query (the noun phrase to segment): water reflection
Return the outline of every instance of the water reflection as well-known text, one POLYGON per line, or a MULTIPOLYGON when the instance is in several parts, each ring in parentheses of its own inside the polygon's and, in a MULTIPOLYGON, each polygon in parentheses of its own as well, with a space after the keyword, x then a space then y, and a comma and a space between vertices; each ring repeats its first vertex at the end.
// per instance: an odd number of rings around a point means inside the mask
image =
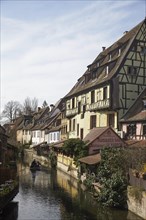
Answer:
POLYGON ((3 216, 3 220, 7 220, 11 219, 16 220, 38 220, 36 219, 43 220, 142 220, 137 216, 124 210, 120 210, 112 209, 105 208, 97 203, 93 198, 91 194, 82 190, 80 186, 75 179, 70 177, 64 173, 58 170, 54 171, 49 170, 47 171, 37 171, 32 173, 29 169, 29 167, 25 167, 21 166, 20 173, 20 185, 19 194, 15 197, 14 201, 17 201, 17 216, 16 214, 16 210, 15 208, 12 217, 15 212, 14 218, 10 218, 7 216, 3 216))
POLYGON ((32 171, 31 169, 32 181, 34 187, 34 185, 37 173, 37 171, 32 171))

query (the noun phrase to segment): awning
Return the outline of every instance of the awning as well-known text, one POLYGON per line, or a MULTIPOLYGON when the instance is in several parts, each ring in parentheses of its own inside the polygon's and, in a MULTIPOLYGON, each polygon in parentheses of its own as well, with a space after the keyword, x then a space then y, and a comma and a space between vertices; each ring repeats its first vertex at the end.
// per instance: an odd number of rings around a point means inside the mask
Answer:
POLYGON ((80 158, 79 161, 86 164, 91 165, 100 163, 101 159, 101 158, 100 154, 94 154, 96 155, 91 155, 86 157, 80 158))

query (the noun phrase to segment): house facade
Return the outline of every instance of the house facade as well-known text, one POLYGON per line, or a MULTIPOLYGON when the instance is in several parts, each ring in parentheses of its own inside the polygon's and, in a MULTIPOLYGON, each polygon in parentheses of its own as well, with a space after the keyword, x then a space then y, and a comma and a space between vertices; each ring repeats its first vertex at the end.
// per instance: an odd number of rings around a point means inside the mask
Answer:
POLYGON ((63 129, 65 125, 65 120, 63 124, 62 125, 62 120, 64 113, 64 101, 62 98, 54 107, 54 109, 51 114, 48 122, 47 125, 45 125, 43 129, 45 129, 45 141, 48 143, 55 143, 62 140, 62 137, 65 137, 65 133, 62 134, 62 130, 64 131, 63 129))
POLYGON ((146 87, 141 94, 138 97, 134 103, 131 107, 126 113, 121 120, 120 119, 122 129, 125 135, 126 140, 127 139, 140 140, 146 140, 146 87))
POLYGON ((103 48, 103 50, 91 64, 87 66, 86 72, 80 77, 75 85, 65 97, 66 103, 66 116, 68 120, 67 125, 67 129, 69 138, 76 138, 78 137, 82 139, 87 135, 92 128, 97 127, 101 127, 112 126, 116 131, 121 130, 119 121, 127 110, 128 110, 135 100, 143 90, 146 84, 146 39, 145 35, 146 27, 146 19, 131 30, 127 32, 116 42, 108 48, 103 48))

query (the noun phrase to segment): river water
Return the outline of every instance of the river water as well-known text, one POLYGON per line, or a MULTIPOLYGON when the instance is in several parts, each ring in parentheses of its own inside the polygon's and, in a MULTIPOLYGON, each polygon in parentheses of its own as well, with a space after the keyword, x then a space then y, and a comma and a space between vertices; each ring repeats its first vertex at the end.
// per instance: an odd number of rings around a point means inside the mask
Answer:
POLYGON ((38 171, 34 173, 31 172, 28 167, 23 167, 22 164, 19 168, 19 173, 20 183, 19 192, 12 202, 6 207, 2 214, 0 218, 2 220, 141 220, 141 218, 128 211, 124 210, 109 209, 104 207, 97 203, 90 193, 84 191, 74 178, 69 177, 68 175, 58 170, 56 171, 46 170, 48 171, 38 171))

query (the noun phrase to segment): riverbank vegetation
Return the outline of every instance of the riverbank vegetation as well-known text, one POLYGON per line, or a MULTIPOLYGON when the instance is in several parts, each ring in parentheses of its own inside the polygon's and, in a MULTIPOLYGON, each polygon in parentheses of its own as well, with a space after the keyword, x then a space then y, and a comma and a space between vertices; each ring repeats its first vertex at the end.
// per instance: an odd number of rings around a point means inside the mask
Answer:
POLYGON ((61 150, 61 152, 67 156, 69 156, 74 159, 74 162, 77 167, 78 167, 80 163, 79 162, 78 160, 83 157, 87 156, 88 154, 88 149, 84 141, 80 140, 82 139, 70 138, 72 139, 69 139, 65 141, 61 150))
MULTIPOLYGON (((86 171, 86 178, 83 182, 87 189, 94 192, 94 194, 99 202, 106 206, 115 207, 125 208, 127 205, 127 188, 130 183, 129 182, 129 169, 131 169, 135 171, 135 172, 140 174, 136 177, 145 179, 146 169, 145 171, 146 155, 146 149, 142 148, 137 149, 123 148, 112 148, 106 147, 100 150, 101 160, 100 162, 97 166, 95 173, 91 172, 88 171, 90 170, 85 169, 83 170, 86 171), (93 188, 94 183, 98 183, 98 191, 97 189, 95 193, 94 186, 93 188)), ((141 195, 141 191, 142 189, 138 187, 134 187, 134 189, 136 188, 135 198, 137 198, 137 195, 141 195)))
POLYGON ((126 169, 125 171, 125 164, 124 149, 122 148, 105 148, 101 150, 101 161, 99 166, 97 170, 99 181, 102 187, 100 192, 97 197, 98 201, 107 206, 116 207, 125 207, 127 199, 127 193, 126 193, 128 182, 126 169))

